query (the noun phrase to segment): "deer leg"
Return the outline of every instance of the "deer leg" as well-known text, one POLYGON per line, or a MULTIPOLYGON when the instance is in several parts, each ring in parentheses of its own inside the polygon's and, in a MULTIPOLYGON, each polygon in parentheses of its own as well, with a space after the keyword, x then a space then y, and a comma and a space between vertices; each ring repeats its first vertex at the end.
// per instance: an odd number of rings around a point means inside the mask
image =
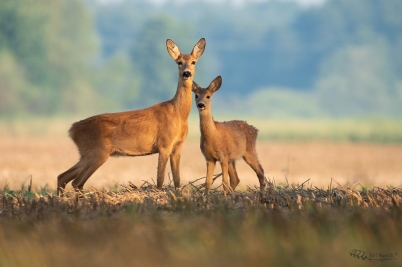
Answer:
POLYGON ((82 190, 85 183, 94 172, 108 159, 109 155, 110 154, 104 153, 99 153, 97 154, 93 154, 97 156, 88 157, 90 156, 87 156, 81 160, 85 161, 85 166, 82 167, 81 170, 73 181, 72 184, 75 190, 82 190))
POLYGON ((211 186, 212 182, 213 173, 215 168, 216 162, 214 161, 207 161, 207 172, 205 188, 206 188, 206 194, 208 194, 211 186))
POLYGON ((260 189, 263 190, 265 187, 265 178, 264 171, 258 160, 258 159, 257 155, 255 151, 251 151, 253 152, 247 152, 243 157, 243 158, 246 162, 256 173, 258 177, 260 185, 260 189))
POLYGON ((228 165, 229 165, 228 161, 225 160, 220 162, 222 170, 223 183, 224 195, 230 193, 231 189, 229 185, 228 172, 228 165))
POLYGON ((172 152, 170 156, 170 162, 172 173, 174 184, 174 185, 176 189, 180 187, 180 164, 181 152, 183 144, 184 143, 179 143, 181 144, 177 144, 175 148, 172 152))
POLYGON ((80 159, 81 160, 68 170, 64 172, 57 177, 57 192, 58 196, 61 196, 68 182, 69 182, 75 179, 82 168, 82 160, 80 159))
POLYGON ((238 184, 239 184, 240 180, 238 177, 238 175, 235 166, 235 161, 230 161, 229 164, 228 168, 228 172, 230 180, 230 185, 233 191, 234 191, 238 184))
POLYGON ((157 180, 157 188, 161 190, 164 182, 165 175, 165 171, 168 159, 169 159, 170 151, 164 150, 160 150, 162 151, 159 151, 158 165, 157 180))

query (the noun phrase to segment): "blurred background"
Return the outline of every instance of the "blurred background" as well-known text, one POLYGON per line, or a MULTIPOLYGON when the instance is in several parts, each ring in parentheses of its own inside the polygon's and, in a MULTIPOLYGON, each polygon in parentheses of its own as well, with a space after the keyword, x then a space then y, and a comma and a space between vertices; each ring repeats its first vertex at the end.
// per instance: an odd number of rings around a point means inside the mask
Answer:
MULTIPOLYGON (((213 115, 217 121, 244 119, 259 129, 258 153, 268 177, 280 182, 301 183, 310 178, 313 184, 327 186, 333 177, 341 183, 368 182, 378 185, 401 184, 402 178, 402 49, 402 0, 396 0, 198 0, 0 0, 0 152, 0 172, 0 186, 18 187, 33 177, 38 187, 48 183, 54 188, 57 175, 71 167, 79 157, 75 146, 66 134, 71 123, 95 114, 140 109, 172 98, 175 93, 178 79, 177 66, 166 51, 166 39, 172 39, 184 53, 189 53, 199 38, 207 38, 206 51, 197 63, 195 81, 205 88, 218 74, 224 78, 222 88, 213 96, 213 115)), ((88 182, 89 186, 113 186, 113 182, 133 182, 139 185, 156 177, 157 155, 145 157, 108 160, 88 182)), ((205 161, 199 149, 199 125, 198 113, 194 105, 189 120, 189 138, 183 150, 182 171, 183 182, 205 176, 205 161)), ((243 184, 257 184, 256 174, 243 162, 239 161, 238 170, 243 184)))
POLYGON ((177 72, 175 64, 166 51, 165 42, 167 38, 173 39, 183 52, 189 53, 196 42, 203 36, 207 41, 207 48, 197 67, 195 79, 200 85, 207 86, 218 74, 223 76, 223 86, 214 99, 214 114, 237 114, 244 117, 277 118, 340 118, 363 117, 402 118, 402 2, 398 0, 258 0, 253 1, 239 0, 204 1, 186 0, 86 0, 1 0, 0 5, 0 119, 33 116, 79 116, 141 108, 172 98, 176 90, 177 72))

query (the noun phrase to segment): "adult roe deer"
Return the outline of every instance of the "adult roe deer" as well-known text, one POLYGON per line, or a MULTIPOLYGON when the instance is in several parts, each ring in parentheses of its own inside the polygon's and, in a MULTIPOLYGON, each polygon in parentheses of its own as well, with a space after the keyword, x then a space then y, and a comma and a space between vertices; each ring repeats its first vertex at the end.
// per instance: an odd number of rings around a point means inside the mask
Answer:
POLYGON ((199 110, 201 138, 200 148, 207 162, 206 189, 206 195, 209 192, 216 161, 220 162, 222 170, 224 193, 225 194, 232 190, 234 190, 240 181, 237 174, 235 166, 235 161, 242 157, 251 167, 257 174, 259 181, 261 190, 265 189, 265 180, 264 171, 258 160, 255 146, 257 137, 258 130, 245 122, 236 120, 225 122, 217 122, 213 120, 211 109, 211 99, 213 94, 221 87, 222 81, 221 76, 217 76, 210 84, 207 88, 202 88, 195 82, 193 82, 193 90, 196 100, 196 105, 199 110), (230 183, 231 189, 229 188, 228 179, 228 174, 230 177, 230 183))
POLYGON ((111 156, 139 156, 159 153, 157 176, 157 188, 161 190, 164 180, 166 164, 170 156, 171 168, 175 187, 180 187, 180 176, 179 167, 181 150, 188 133, 188 118, 192 103, 192 85, 196 62, 203 53, 206 45, 205 39, 201 38, 194 47, 191 54, 182 54, 176 44, 168 38, 166 42, 168 52, 178 65, 179 76, 176 94, 171 100, 157 104, 145 109, 125 112, 97 115, 74 123, 70 129, 69 134, 79 150, 80 156, 79 162, 65 172, 58 176, 58 194, 60 195, 68 182, 73 181, 72 184, 75 189, 82 190, 86 180, 111 156))

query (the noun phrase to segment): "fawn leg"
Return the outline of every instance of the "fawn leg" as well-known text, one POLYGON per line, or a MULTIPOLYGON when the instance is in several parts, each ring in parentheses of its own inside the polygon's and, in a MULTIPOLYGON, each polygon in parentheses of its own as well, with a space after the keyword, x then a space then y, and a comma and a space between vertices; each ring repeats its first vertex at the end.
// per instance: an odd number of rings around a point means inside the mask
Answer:
POLYGON ((231 189, 229 185, 228 172, 228 165, 229 165, 228 161, 221 161, 220 164, 221 164, 223 180, 224 195, 230 193, 231 189))
POLYGON ((216 162, 214 161, 207 161, 207 168, 206 185, 205 183, 206 191, 206 195, 208 194, 211 186, 213 174, 215 168, 216 162))
POLYGON ((235 166, 235 161, 231 161, 230 163, 229 161, 228 172, 230 180, 230 185, 233 191, 234 191, 238 184, 239 184, 240 180, 237 173, 235 166))
POLYGON ((258 159, 257 155, 255 151, 250 151, 252 152, 247 152, 243 157, 243 158, 246 162, 256 173, 258 177, 260 185, 260 189, 263 190, 265 187, 265 180, 264 171, 258 160, 258 159))

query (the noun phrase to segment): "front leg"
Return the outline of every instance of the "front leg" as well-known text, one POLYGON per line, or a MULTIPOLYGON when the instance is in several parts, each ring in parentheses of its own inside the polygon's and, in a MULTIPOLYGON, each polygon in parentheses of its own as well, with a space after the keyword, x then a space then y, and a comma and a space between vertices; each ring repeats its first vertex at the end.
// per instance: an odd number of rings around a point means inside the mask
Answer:
POLYGON ((213 161, 207 161, 207 168, 206 185, 205 183, 206 191, 206 195, 208 195, 211 186, 213 174, 216 163, 216 162, 212 160, 213 161))
POLYGON ((170 162, 172 173, 174 184, 176 189, 180 187, 180 162, 181 154, 183 143, 178 143, 175 148, 172 152, 170 156, 170 162))
POLYGON ((222 170, 223 184, 224 191, 224 195, 225 195, 231 191, 231 189, 229 185, 228 172, 228 161, 225 160, 220 162, 222 170))
POLYGON ((169 152, 165 150, 161 150, 159 153, 158 164, 157 183, 157 187, 158 189, 162 189, 163 183, 164 183, 165 171, 167 163, 169 156, 170 153, 169 152))

